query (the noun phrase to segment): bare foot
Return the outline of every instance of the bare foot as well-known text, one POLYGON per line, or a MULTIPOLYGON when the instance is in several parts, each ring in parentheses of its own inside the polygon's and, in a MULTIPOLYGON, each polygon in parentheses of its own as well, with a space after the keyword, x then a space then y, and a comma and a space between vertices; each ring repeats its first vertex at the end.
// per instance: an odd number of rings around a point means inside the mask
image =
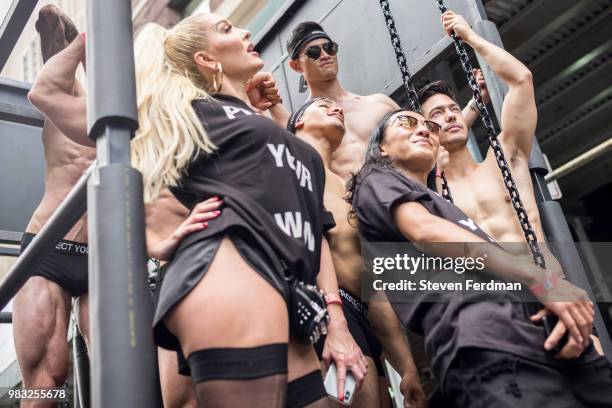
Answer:
MULTIPOLYGON (((36 30, 40 33, 42 58, 44 63, 54 55, 68 46, 69 42, 67 38, 67 28, 65 22, 66 17, 62 18, 63 14, 60 9, 53 5, 47 5, 39 10, 39 17, 35 24, 36 30)), ((75 24, 71 24, 71 30, 75 24)))

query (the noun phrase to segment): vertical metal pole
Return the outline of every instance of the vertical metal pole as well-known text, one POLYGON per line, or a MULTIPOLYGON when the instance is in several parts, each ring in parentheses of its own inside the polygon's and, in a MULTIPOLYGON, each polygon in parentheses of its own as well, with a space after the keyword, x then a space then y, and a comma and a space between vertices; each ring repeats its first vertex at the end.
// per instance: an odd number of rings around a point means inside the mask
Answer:
MULTIPOLYGON (((588 292, 591 298, 595 299, 592 289, 562 210, 559 203, 551 199, 547 184, 544 177, 548 171, 540 147, 535 138, 530 156, 529 165, 535 196, 547 240, 565 272, 568 279, 588 292)), ((477 55, 479 63, 490 91, 491 100, 497 119, 501 124, 501 116, 503 101, 508 89, 506 85, 491 69, 481 57, 477 55)), ((474 30, 486 40, 498 46, 503 48, 501 37, 494 23, 484 20, 486 16, 482 20, 474 25, 474 30)), ((602 346, 608 359, 612 361, 612 341, 598 306, 595 310, 595 323, 602 346)))
POLYGON ((75 389, 78 390, 75 394, 75 402, 82 408, 90 408, 90 364, 86 344, 83 336, 76 329, 76 333, 73 339, 73 353, 74 375, 74 379, 75 389))
POLYGON ((87 37, 88 84, 88 116, 89 136, 96 141, 99 168, 90 178, 88 193, 88 210, 90 254, 89 261, 91 329, 92 336, 91 361, 91 403, 94 408, 161 407, 161 401, 156 366, 156 354, 151 331, 152 307, 147 284, 144 210, 142 176, 130 166, 130 141, 137 126, 136 97, 134 71, 133 36, 130 0, 88 0, 87 37))
MULTIPOLYGON (((580 249, 584 260, 595 282, 596 293, 599 299, 604 299, 604 301, 608 301, 612 299, 612 295, 606 281, 606 275, 599 262, 596 254, 592 247, 586 245, 580 249)), ((589 239, 585 229, 585 223, 589 222, 589 218, 576 216, 572 216, 568 220, 579 242, 589 242, 589 239)))

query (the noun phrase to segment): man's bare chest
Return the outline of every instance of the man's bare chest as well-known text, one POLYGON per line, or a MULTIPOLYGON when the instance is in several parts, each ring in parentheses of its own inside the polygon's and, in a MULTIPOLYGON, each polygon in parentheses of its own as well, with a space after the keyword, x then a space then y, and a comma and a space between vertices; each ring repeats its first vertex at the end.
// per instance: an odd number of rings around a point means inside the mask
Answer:
POLYGON ((480 174, 476 173, 469 177, 465 177, 461 179, 450 179, 449 183, 454 200, 456 205, 477 223, 484 223, 490 218, 496 215, 506 214, 508 211, 512 212, 512 206, 509 195, 505 188, 503 181, 500 175, 496 174, 480 174))

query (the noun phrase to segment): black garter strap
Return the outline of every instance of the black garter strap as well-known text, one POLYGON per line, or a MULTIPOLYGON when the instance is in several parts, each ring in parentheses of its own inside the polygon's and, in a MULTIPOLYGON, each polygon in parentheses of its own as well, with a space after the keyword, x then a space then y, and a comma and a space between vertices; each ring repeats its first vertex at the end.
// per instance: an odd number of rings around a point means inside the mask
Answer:
POLYGON ((214 348, 195 351, 189 355, 188 360, 193 382, 198 383, 213 380, 230 380, 253 379, 279 374, 287 374, 287 360, 288 344, 280 343, 248 348, 214 348))
POLYGON ((320 370, 315 370, 288 383, 287 398, 287 408, 297 408, 306 406, 327 396, 327 394, 323 382, 322 375, 320 370))

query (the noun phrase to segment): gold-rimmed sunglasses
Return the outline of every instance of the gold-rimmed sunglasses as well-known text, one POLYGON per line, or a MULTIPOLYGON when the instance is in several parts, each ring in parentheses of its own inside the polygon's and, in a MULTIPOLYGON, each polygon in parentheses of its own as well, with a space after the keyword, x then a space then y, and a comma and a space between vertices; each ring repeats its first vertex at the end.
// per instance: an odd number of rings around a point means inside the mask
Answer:
POLYGON ((428 120, 422 121, 415 117, 410 115, 403 114, 396 117, 391 124, 392 126, 399 121, 401 126, 407 129, 412 130, 416 129, 421 122, 427 128, 430 133, 440 134, 441 126, 435 122, 428 120))

